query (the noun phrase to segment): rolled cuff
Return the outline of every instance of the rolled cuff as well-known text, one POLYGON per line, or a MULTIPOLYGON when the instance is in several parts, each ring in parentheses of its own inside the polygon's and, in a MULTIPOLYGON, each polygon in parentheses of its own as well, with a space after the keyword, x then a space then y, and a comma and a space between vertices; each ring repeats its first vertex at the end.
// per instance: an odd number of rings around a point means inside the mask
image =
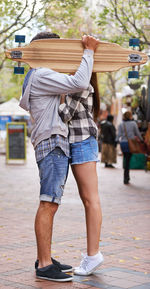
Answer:
POLYGON ((47 195, 43 194, 41 194, 39 198, 41 200, 39 201, 44 201, 58 204, 59 206, 61 203, 61 199, 52 197, 52 196, 47 195))

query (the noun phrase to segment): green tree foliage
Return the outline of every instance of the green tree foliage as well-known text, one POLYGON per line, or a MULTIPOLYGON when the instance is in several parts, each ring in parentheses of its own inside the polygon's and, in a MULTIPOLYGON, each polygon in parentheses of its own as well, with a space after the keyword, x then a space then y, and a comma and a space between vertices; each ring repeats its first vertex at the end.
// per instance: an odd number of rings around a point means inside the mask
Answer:
POLYGON ((88 33, 88 22, 84 20, 88 18, 85 16, 86 12, 88 9, 86 6, 86 0, 79 0, 81 1, 74 0, 58 1, 52 0, 51 3, 45 2, 45 7, 46 7, 44 15, 44 24, 45 24, 47 28, 51 29, 53 32, 58 33, 61 37, 72 38, 80 38, 81 36, 84 32, 88 33))
POLYGON ((141 50, 144 45, 150 45, 150 33, 149 35, 150 27, 150 1, 146 0, 108 0, 104 2, 102 10, 98 15, 97 24, 100 28, 102 32, 103 38, 121 44, 128 44, 129 38, 139 38, 140 40, 141 50))
MULTIPOLYGON (((99 39, 118 43, 125 47, 128 47, 129 38, 134 37, 140 38, 141 50, 150 44, 149 30, 150 1, 142 0, 107 0, 100 4, 98 0, 94 10, 87 6, 87 0, 24 0, 26 1, 18 0, 0 0, 0 13, 1 17, 0 22, 0 70, 4 65, 4 67, 0 76, 0 98, 7 99, 11 97, 19 97, 21 93, 21 86, 24 76, 13 75, 13 64, 11 61, 5 62, 4 51, 6 47, 12 47, 15 34, 19 34, 24 27, 28 27, 28 33, 33 34, 35 30, 34 27, 36 27, 36 31, 42 31, 46 28, 56 33, 65 38, 80 38, 84 33, 96 35, 99 39)), ((111 103, 111 97, 116 95, 116 91, 121 88, 126 80, 126 70, 121 70, 121 73, 101 73, 99 79, 100 89, 100 93, 105 100, 107 97, 107 102, 111 103), (123 77, 123 81, 119 78, 123 77)))
MULTIPOLYGON (((98 26, 101 33, 101 39, 117 43, 124 47, 129 47, 129 38, 140 38, 140 50, 147 49, 150 44, 150 1, 142 0, 105 0, 102 5, 99 5, 99 9, 97 9, 96 19, 95 20, 98 26)), ((125 83, 128 83, 127 74, 127 69, 123 69, 119 75, 123 76, 122 77, 122 83, 117 77, 118 73, 111 73, 101 74, 100 81, 100 91, 105 102, 111 102, 111 96, 115 97, 117 91, 121 89, 125 83)), ((140 74, 144 76, 146 69, 147 65, 146 65, 140 69, 140 74)), ((140 76, 146 84, 147 78, 140 76)))
MULTIPOLYGON (((13 67, 15 63, 9 60, 6 61, 4 52, 6 48, 14 46, 14 40, 15 34, 21 34, 23 28, 27 27, 28 34, 32 34, 33 37, 33 31, 42 31, 46 29, 50 29, 54 32, 58 32, 62 36, 71 38, 73 34, 76 36, 80 35, 74 31, 78 31, 77 23, 78 21, 78 26, 82 26, 82 20, 79 18, 75 25, 72 24, 77 15, 77 10, 81 8, 85 4, 86 0, 62 0, 58 1, 50 0, 27 0, 23 1, 19 0, 5 0, 0 3, 0 16, 1 14, 0 23, 0 68, 1 72, 0 77, 0 101, 6 100, 12 97, 20 97, 21 91, 21 87, 24 77, 24 76, 13 75, 13 67)), ((26 71, 29 69, 25 66, 26 71)))
POLYGON ((8 60, 6 61, 4 50, 8 48, 13 46, 14 42, 15 34, 21 34, 20 31, 26 27, 33 30, 33 26, 37 23, 38 16, 41 15, 42 7, 42 3, 39 7, 39 1, 35 0, 24 0, 26 1, 18 0, 4 0, 0 2, 0 14, 1 18, 0 19, 0 73, 0 101, 6 100, 12 97, 19 97, 21 92, 21 84, 24 78, 20 76, 13 75, 13 65, 15 64, 8 60))
POLYGON ((19 32, 25 27, 32 27, 29 25, 33 25, 33 20, 37 18, 40 13, 41 9, 38 4, 37 0, 31 0, 33 1, 27 0, 23 1, 19 0, 5 0, 0 2, 0 16, 1 14, 0 23, 0 69, 3 67, 5 59, 4 50, 5 50, 7 45, 9 45, 14 37, 15 34, 19 32))

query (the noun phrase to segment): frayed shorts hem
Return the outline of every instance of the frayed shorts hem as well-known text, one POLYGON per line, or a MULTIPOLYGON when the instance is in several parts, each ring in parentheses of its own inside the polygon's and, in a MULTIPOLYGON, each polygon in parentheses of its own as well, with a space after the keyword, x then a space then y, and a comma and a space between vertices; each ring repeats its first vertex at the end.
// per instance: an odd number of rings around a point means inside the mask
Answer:
POLYGON ((75 162, 70 163, 70 165, 81 164, 87 163, 90 162, 96 162, 96 163, 101 161, 99 160, 86 160, 88 161, 75 162))
POLYGON ((43 194, 41 195, 40 195, 39 199, 41 200, 39 201, 44 201, 58 204, 59 206, 61 203, 61 199, 47 195, 43 194))

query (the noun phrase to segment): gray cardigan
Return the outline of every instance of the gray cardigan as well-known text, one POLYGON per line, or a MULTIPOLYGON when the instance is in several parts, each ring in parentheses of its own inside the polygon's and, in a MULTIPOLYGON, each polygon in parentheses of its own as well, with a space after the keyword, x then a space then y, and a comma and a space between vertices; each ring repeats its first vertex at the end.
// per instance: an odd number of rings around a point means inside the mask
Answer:
POLYGON ((31 141, 34 147, 43 140, 48 138, 55 134, 58 134, 67 137, 68 135, 68 127, 61 119, 58 113, 58 110, 60 102, 60 94, 74 93, 82 91, 88 88, 89 85, 93 67, 93 51, 85 49, 84 52, 81 63, 77 71, 74 75, 69 75, 57 72, 50 69, 44 68, 39 68, 33 71, 29 79, 28 84, 22 97, 20 102, 20 106, 24 109, 30 112, 31 116, 32 124, 31 141))
POLYGON ((118 127, 118 135, 117 133, 116 141, 125 142, 127 142, 127 138, 125 132, 124 125, 125 125, 127 132, 127 134, 128 138, 132 139, 136 136, 139 137, 140 140, 143 140, 137 125, 135 121, 123 121, 118 127))

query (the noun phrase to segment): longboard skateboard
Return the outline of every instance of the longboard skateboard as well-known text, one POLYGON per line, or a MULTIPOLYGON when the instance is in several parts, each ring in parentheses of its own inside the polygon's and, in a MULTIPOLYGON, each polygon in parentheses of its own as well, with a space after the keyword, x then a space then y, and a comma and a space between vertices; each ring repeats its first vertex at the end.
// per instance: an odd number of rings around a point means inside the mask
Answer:
MULTIPOLYGON (((7 50, 5 53, 8 58, 14 61, 27 63, 30 67, 34 68, 43 67, 50 68, 54 70, 59 72, 70 73, 75 72, 78 68, 80 64, 82 58, 83 52, 83 48, 81 40, 61 39, 43 39, 41 40, 36 40, 27 45, 23 47, 19 47, 7 50)), ((109 72, 116 71, 122 68, 129 67, 134 67, 146 63, 148 59, 147 55, 139 51, 132 49, 126 49, 115 43, 104 42, 100 42, 94 55, 94 63, 93 72, 109 72)))

